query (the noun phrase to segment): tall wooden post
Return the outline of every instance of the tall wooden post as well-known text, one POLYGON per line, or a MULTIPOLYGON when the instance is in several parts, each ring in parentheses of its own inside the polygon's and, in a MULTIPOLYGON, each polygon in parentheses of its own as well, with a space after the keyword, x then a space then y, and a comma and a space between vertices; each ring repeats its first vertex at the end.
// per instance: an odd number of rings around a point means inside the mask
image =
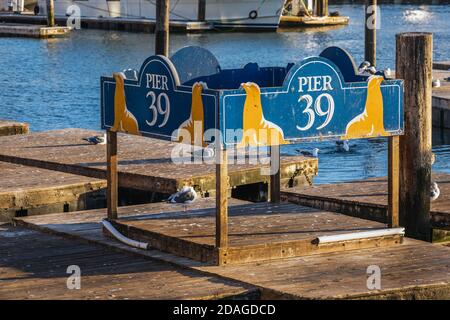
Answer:
POLYGON ((107 209, 108 219, 117 219, 118 195, 118 178, 117 167, 118 163, 117 154, 117 133, 109 130, 107 132, 107 209))
POLYGON ((228 244, 228 184, 227 161, 228 163, 227 155, 227 151, 219 147, 219 153, 217 157, 218 162, 216 165, 216 248, 226 248, 228 244))
POLYGON ((431 241, 430 215, 431 154, 432 122, 431 123, 432 105, 432 33, 403 33, 396 35, 396 77, 404 80, 405 134, 400 137, 400 224, 405 227, 407 236, 427 241, 431 241))
POLYGON ((198 0, 198 21, 205 21, 206 15, 206 0, 198 0))
POLYGON ((328 16, 328 0, 317 0, 317 16, 321 17, 328 16))
POLYGON ((169 0, 156 0, 156 14, 155 37, 155 54, 159 55, 163 55, 167 57, 169 53, 169 15, 170 17, 169 9, 170 5, 169 4, 169 0))
POLYGON ((47 11, 47 26, 49 27, 53 27, 55 26, 54 9, 54 0, 48 0, 46 1, 47 11))
POLYGON ((388 204, 388 223, 389 227, 399 227, 399 161, 399 136, 393 136, 388 138, 388 204))
POLYGON ((280 201, 280 187, 281 189, 280 182, 280 146, 278 145, 273 145, 271 146, 270 147, 270 157, 271 169, 272 171, 275 167, 276 172, 271 174, 270 179, 270 201, 274 203, 279 203, 280 201))
POLYGON ((365 60, 371 63, 371 65, 376 66, 376 34, 377 24, 376 26, 377 18, 377 0, 366 0, 365 13, 365 60))

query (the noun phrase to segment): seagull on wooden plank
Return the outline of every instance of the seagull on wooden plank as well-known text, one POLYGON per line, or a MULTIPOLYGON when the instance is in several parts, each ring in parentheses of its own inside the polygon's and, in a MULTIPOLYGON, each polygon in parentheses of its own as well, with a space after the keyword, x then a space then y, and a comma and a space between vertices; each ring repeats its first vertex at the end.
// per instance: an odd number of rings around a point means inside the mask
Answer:
POLYGON ((203 148, 195 148, 192 154, 195 156, 193 157, 206 158, 211 158, 215 156, 214 144, 210 144, 203 148))
POLYGON ((188 204, 192 203, 196 200, 197 196, 197 194, 192 186, 184 186, 181 190, 173 194, 169 197, 167 201, 171 203, 177 203, 188 204))
POLYGON ((340 140, 336 141, 336 144, 338 151, 343 151, 348 152, 350 148, 349 145, 349 141, 347 140, 340 140))
POLYGON ((436 200, 439 196, 440 194, 440 190, 437 183, 436 182, 432 182, 431 186, 430 195, 430 200, 432 201, 436 200))
POLYGON ((106 137, 106 133, 102 135, 100 135, 94 136, 82 138, 84 140, 90 143, 90 144, 97 145, 102 145, 106 144, 107 139, 106 137))
POLYGON ((311 151, 306 151, 298 149, 296 149, 297 152, 305 156, 307 156, 316 157, 317 159, 319 150, 318 148, 315 148, 311 151))

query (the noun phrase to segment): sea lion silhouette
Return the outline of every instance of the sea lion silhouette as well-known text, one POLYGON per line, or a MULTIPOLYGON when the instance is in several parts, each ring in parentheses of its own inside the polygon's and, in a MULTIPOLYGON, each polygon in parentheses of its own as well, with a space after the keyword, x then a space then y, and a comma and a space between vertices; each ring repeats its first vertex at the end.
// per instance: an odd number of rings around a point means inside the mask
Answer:
POLYGON ((202 98, 201 93, 202 95, 203 88, 207 87, 205 83, 201 82, 195 82, 192 87, 192 93, 191 108, 190 117, 180 125, 178 130, 185 130, 189 133, 190 141, 184 141, 185 135, 178 135, 178 142, 192 144, 196 146, 207 147, 203 137, 204 131, 204 111, 202 98))
POLYGON ((129 133, 131 134, 140 135, 137 121, 133 114, 127 109, 126 102, 124 86, 124 81, 125 77, 123 73, 114 73, 113 76, 115 80, 116 84, 114 102, 114 123, 110 131, 123 132, 129 133))
POLYGON ((370 136, 386 136, 389 134, 385 131, 383 117, 383 99, 380 87, 383 77, 378 75, 372 75, 368 80, 367 96, 364 111, 349 122, 346 128, 346 134, 342 139, 360 138, 370 136))
POLYGON ((280 127, 264 118, 261 100, 261 95, 260 88, 256 83, 249 82, 245 83, 241 83, 241 87, 246 91, 246 98, 244 103, 243 118, 243 137, 241 141, 238 145, 238 147, 253 146, 259 146, 277 144, 285 144, 290 143, 285 140, 283 131, 280 127))

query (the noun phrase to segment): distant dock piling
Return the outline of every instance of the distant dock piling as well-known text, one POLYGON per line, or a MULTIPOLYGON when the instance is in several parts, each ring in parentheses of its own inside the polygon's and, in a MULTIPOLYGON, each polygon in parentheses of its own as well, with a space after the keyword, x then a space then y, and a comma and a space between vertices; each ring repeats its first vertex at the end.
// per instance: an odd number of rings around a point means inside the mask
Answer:
POLYGON ((369 62, 374 66, 376 65, 376 40, 377 18, 377 0, 366 0, 365 11, 365 60, 369 62))
POLYGON ((155 37, 155 54, 163 55, 167 57, 169 52, 169 17, 170 15, 169 10, 170 6, 169 4, 169 0, 156 0, 156 14, 155 37))
POLYGON ((432 122, 431 120, 432 102, 432 33, 403 33, 396 36, 396 69, 398 78, 404 79, 405 133, 400 139, 400 225, 406 227, 406 235, 415 238, 427 241, 431 241, 430 215, 431 154, 432 122))

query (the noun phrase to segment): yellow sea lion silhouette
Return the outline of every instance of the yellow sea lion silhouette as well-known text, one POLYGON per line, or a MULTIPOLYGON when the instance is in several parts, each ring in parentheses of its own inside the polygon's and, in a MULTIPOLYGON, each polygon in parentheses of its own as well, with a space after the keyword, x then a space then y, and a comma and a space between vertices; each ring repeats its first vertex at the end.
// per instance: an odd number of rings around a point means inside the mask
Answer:
POLYGON ((133 114, 127 109, 126 102, 124 86, 124 81, 125 77, 123 73, 114 73, 113 76, 116 82, 114 102, 114 124, 110 130, 118 132, 124 132, 137 135, 141 135, 140 134, 137 121, 133 114))
POLYGON ((347 124, 346 131, 346 135, 341 139, 346 139, 359 138, 371 136, 386 136, 389 134, 385 131, 383 117, 383 99, 380 86, 384 78, 378 75, 374 75, 368 78, 368 82, 367 95, 364 112, 354 118, 347 124))
POLYGON ((202 82, 195 82, 192 87, 192 91, 191 110, 190 117, 180 125, 178 131, 182 130, 186 130, 189 135, 190 141, 185 141, 186 136, 183 134, 179 134, 177 141, 182 143, 191 144, 202 147, 206 147, 207 145, 204 140, 203 133, 204 135, 204 111, 202 97, 202 91, 205 86, 206 89, 206 84, 202 82))
POLYGON ((261 95, 260 88, 256 83, 249 82, 241 84, 246 93, 246 98, 244 103, 243 118, 243 137, 241 141, 238 145, 238 147, 253 146, 259 146, 277 144, 285 144, 290 143, 285 140, 283 131, 280 127, 264 118, 261 100, 261 95))

